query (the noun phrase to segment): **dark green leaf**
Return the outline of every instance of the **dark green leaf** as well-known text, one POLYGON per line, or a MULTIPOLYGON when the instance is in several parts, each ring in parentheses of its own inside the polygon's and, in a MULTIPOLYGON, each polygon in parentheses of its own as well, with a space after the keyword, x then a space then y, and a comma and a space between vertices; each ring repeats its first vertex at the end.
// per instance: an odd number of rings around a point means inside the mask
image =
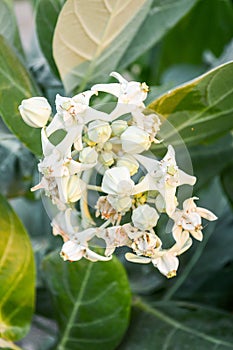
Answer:
MULTIPOLYGON (((173 144, 174 146, 183 142, 187 144, 197 144, 203 141, 211 141, 213 137, 220 136, 233 128, 233 107, 232 103, 233 95, 233 89, 232 85, 233 75, 233 61, 224 65, 218 67, 190 82, 172 90, 157 99, 152 103, 148 107, 158 113, 163 118, 168 120, 161 126, 160 137, 165 140, 166 144, 173 144)), ((155 145, 154 150, 159 149, 163 146, 155 145)))
POLYGON ((128 281, 123 267, 116 258, 109 262, 102 262, 92 263, 84 260, 74 263, 64 262, 56 252, 46 258, 44 262, 45 273, 49 288, 53 296, 60 326, 60 340, 57 349, 62 350, 68 349, 77 350, 96 350, 102 348, 109 350, 114 349, 121 339, 127 327, 129 315, 131 296, 128 281))
POLYGON ((233 10, 232 1, 228 0, 221 1, 217 0, 202 0, 197 2, 195 7, 191 10, 189 14, 182 19, 173 30, 168 33, 162 44, 162 50, 160 58, 160 71, 164 71, 168 67, 174 64, 183 63, 198 64, 202 64, 204 53, 208 50, 218 57, 221 53, 225 45, 232 39, 233 29, 233 10))
POLYGON ((232 331, 233 323, 233 319, 232 315, 217 310, 199 306, 194 304, 172 302, 166 303, 154 303, 153 307, 137 298, 133 311, 131 324, 122 344, 118 348, 118 350, 139 350, 143 349, 150 350, 184 350, 188 349, 195 350, 222 350, 233 349, 233 335, 232 331))
POLYGON ((14 197, 24 195, 28 192, 32 183, 34 170, 35 170, 36 162, 35 157, 24 147, 20 141, 11 134, 1 133, 0 131, 0 192, 4 195, 8 197, 14 197))
POLYGON ((7 202, 4 197, 0 195, 0 245, 0 271, 1 269, 0 280, 0 338, 13 341, 23 338, 29 329, 31 319, 34 305, 34 298, 35 276, 33 253, 30 241, 25 230, 20 221, 7 202))
POLYGON ((233 135, 229 133, 215 142, 209 145, 205 145, 205 144, 192 147, 189 150, 192 161, 195 177, 196 175, 198 180, 195 188, 199 188, 210 181, 213 177, 219 175, 222 171, 232 161, 233 147, 233 135))
MULTIPOLYGON (((233 163, 231 163, 222 173, 221 180, 222 178, 222 184, 225 192, 232 206, 233 206, 233 163)), ((232 153, 231 155, 231 160, 232 158, 232 153)))
POLYGON ((59 77, 59 74, 55 63, 53 58, 52 47, 53 36, 58 16, 66 0, 39 0, 37 4, 36 11, 36 26, 39 43, 42 51, 55 75, 59 77))
POLYGON ((154 0, 149 14, 139 29, 135 37, 132 41, 124 56, 120 62, 120 67, 125 67, 128 65, 159 41, 185 14, 187 14, 197 1, 198 0, 154 0))
POLYGON ((11 131, 35 154, 40 155, 41 153, 40 130, 38 129, 32 128, 26 125, 21 118, 18 111, 18 107, 23 99, 38 95, 38 93, 28 73, 18 58, 7 44, 2 36, 0 36, 0 115, 11 131))

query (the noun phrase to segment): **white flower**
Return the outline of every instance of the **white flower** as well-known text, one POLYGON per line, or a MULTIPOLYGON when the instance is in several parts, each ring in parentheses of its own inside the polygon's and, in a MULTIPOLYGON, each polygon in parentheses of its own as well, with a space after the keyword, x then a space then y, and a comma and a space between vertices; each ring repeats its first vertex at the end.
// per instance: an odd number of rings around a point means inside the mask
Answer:
POLYGON ((168 145, 168 150, 164 158, 160 161, 140 155, 136 154, 134 156, 146 169, 148 173, 142 181, 141 187, 145 184, 150 190, 157 190, 161 194, 164 199, 166 206, 166 211, 169 216, 173 214, 177 205, 176 192, 177 187, 185 184, 194 185, 196 181, 195 177, 187 174, 178 168, 175 158, 175 152, 172 146, 168 145))
POLYGON ((39 162, 38 168, 41 173, 47 177, 58 177, 67 176, 79 173, 84 170, 88 169, 94 166, 96 164, 84 164, 73 160, 71 156, 71 146, 74 139, 73 130, 71 130, 59 144, 55 146, 50 142, 46 134, 45 129, 42 129, 41 135, 42 137, 42 146, 44 155, 44 159, 39 162))
POLYGON ((100 255, 89 249, 88 245, 88 241, 92 239, 95 235, 96 233, 96 229, 94 228, 90 228, 81 232, 77 233, 75 238, 64 243, 60 254, 62 258, 66 261, 66 260, 73 261, 77 261, 84 257, 89 260, 94 262, 97 261, 107 261, 111 259, 113 257, 105 257, 100 255))
POLYGON ((117 161, 117 167, 127 167, 129 169, 130 175, 131 176, 132 176, 137 173, 139 166, 139 164, 135 158, 129 154, 124 154, 124 155, 118 158, 117 161))
POLYGON ((111 123, 113 124, 111 124, 112 132, 113 136, 119 136, 127 129, 128 125, 126 121, 124 120, 117 120, 111 123))
POLYGON ((115 77, 119 82, 120 83, 101 84, 97 84, 92 87, 92 90, 101 91, 109 93, 115 95, 118 99, 118 103, 127 104, 131 104, 137 106, 144 106, 143 102, 146 98, 149 90, 148 86, 144 83, 141 83, 133 81, 129 82, 125 79, 118 73, 117 72, 113 72, 109 75, 115 77))
POLYGON ((144 204, 133 210, 132 219, 134 226, 135 226, 141 230, 143 231, 147 230, 151 230, 154 226, 155 227, 159 218, 159 216, 156 210, 147 204, 144 204))
POLYGON ((71 261, 77 261, 82 259, 83 257, 93 262, 100 261, 107 261, 111 260, 112 257, 105 257, 98 254, 88 248, 87 244, 82 245, 70 240, 64 243, 60 254, 64 261, 68 260, 71 261))
POLYGON ((146 150, 148 150, 151 144, 150 138, 148 133, 142 129, 141 129, 136 126, 129 126, 120 136, 122 144, 122 149, 127 153, 129 153, 134 154, 143 152, 146 150))
POLYGON ((82 133, 84 125, 94 120, 99 119, 109 121, 111 120, 110 116, 104 112, 98 111, 90 107, 89 104, 90 98, 97 92, 88 90, 73 97, 74 98, 63 97, 59 95, 56 96, 56 103, 57 113, 49 125, 46 130, 48 137, 57 130, 62 129, 68 131, 71 129, 75 129, 75 135, 74 146, 79 152, 82 148, 82 133))
POLYGON ((45 126, 46 125, 51 114, 51 107, 46 98, 42 97, 31 97, 33 98, 26 99, 22 101, 20 106, 19 107, 19 111, 25 123, 32 127, 37 128, 41 128, 45 126))
POLYGON ((132 194, 134 186, 134 182, 133 181, 130 177, 130 173, 127 167, 115 167, 106 171, 103 178, 102 185, 102 191, 111 195, 118 195, 129 196, 132 194))
POLYGON ((115 167, 117 168, 112 168, 106 171, 103 178, 102 184, 102 188, 103 192, 108 193, 108 200, 113 207, 118 212, 124 212, 129 210, 132 205, 132 201, 131 197, 130 197, 133 191, 134 186, 134 182, 131 180, 129 170, 125 167, 115 167))
POLYGON ((138 256, 144 255, 145 256, 150 257, 154 255, 155 250, 159 249, 161 247, 162 243, 158 236, 153 232, 148 232, 138 231, 137 236, 133 238, 132 236, 135 236, 135 234, 129 237, 134 240, 131 246, 138 256))
POLYGON ((147 190, 145 186, 142 187, 141 184, 135 185, 133 181, 130 177, 130 173, 127 167, 116 167, 109 169, 105 172, 102 183, 102 191, 108 194, 108 200, 113 207, 116 211, 124 213, 130 209, 132 205, 132 197, 133 195, 147 190))
POLYGON ((87 133, 90 140, 96 143, 104 143, 110 138, 112 131, 110 126, 109 123, 99 120, 95 120, 89 124, 87 133))
POLYGON ((101 232, 96 235, 100 238, 104 239, 106 244, 106 246, 105 255, 108 256, 112 255, 116 248, 119 247, 123 246, 127 246, 131 244, 131 241, 126 233, 123 226, 112 226, 112 227, 99 231, 101 232))
POLYGON ((151 257, 140 256, 130 253, 126 253, 125 257, 128 261, 137 263, 141 263, 146 264, 152 262, 153 265, 158 268, 159 271, 168 278, 176 276, 176 272, 178 268, 179 264, 179 260, 178 260, 177 256, 180 255, 190 247, 193 241, 186 235, 184 235, 181 241, 169 249, 161 249, 161 245, 158 249, 152 249, 150 253, 151 253, 151 257))
POLYGON ((199 198, 194 197, 188 199, 184 201, 183 206, 183 210, 177 209, 172 216, 172 218, 175 222, 172 230, 173 236, 178 243, 181 235, 183 231, 188 232, 196 239, 200 241, 203 239, 201 218, 204 218, 210 221, 216 220, 217 218, 212 212, 206 209, 199 207, 193 202, 199 198))

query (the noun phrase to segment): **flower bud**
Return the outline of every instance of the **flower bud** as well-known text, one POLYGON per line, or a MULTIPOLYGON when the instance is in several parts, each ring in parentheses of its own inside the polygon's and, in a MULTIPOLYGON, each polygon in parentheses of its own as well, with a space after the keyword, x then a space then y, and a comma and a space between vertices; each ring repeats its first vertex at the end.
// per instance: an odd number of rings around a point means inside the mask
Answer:
POLYGON ((137 173, 139 166, 139 165, 135 158, 128 154, 125 154, 117 160, 117 167, 119 167, 123 166, 128 168, 130 172, 130 176, 132 176, 137 173))
POLYGON ((121 134, 122 148, 126 153, 137 154, 135 153, 140 153, 146 150, 148 150, 151 144, 150 138, 148 133, 141 129, 135 126, 130 126, 121 134))
POLYGON ((114 162, 114 153, 112 152, 104 152, 106 151, 102 152, 101 153, 99 157, 99 160, 101 164, 103 164, 105 166, 110 167, 114 162))
POLYGON ((112 131, 113 136, 119 136, 127 129, 128 125, 126 121, 124 120, 118 120, 114 121, 111 125, 112 131))
POLYGON ((90 140, 95 142, 98 143, 104 143, 110 138, 112 131, 110 126, 109 123, 100 120, 96 120, 96 121, 91 122, 88 127, 88 136, 90 140))
POLYGON ((41 128, 45 126, 51 114, 51 107, 48 102, 46 98, 42 97, 31 97, 33 98, 26 99, 22 101, 20 106, 19 107, 19 111, 25 123, 32 127, 39 128, 41 128))
POLYGON ((90 164, 95 163, 97 162, 98 154, 94 148, 90 147, 86 147, 80 152, 79 157, 80 162, 90 164))
POLYGON ((151 230, 156 225, 159 218, 159 216, 156 210, 147 204, 143 205, 142 205, 137 208, 133 210, 132 219, 134 226, 136 226, 138 228, 143 231, 147 230, 151 230))

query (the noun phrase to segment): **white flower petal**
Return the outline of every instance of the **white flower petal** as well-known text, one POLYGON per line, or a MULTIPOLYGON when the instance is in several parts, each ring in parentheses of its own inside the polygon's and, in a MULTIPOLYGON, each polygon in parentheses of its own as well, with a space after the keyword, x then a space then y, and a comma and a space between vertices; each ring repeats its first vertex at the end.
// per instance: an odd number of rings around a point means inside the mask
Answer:
POLYGON ((85 247, 81 246, 70 240, 64 243, 60 254, 64 261, 68 260, 71 261, 77 261, 81 259, 83 257, 84 253, 85 247))
POLYGON ((126 253, 125 256, 126 260, 130 262, 138 263, 147 264, 151 262, 151 258, 144 257, 142 256, 138 256, 134 254, 130 253, 126 253))
POLYGON ((187 184, 193 186, 196 182, 196 177, 194 176, 192 176, 179 169, 178 168, 179 186, 182 185, 187 184))
POLYGON ((159 271, 168 278, 170 278, 176 276, 176 272, 177 270, 179 265, 179 261, 177 257, 173 254, 169 252, 165 252, 160 258, 152 259, 152 262, 154 266, 158 268, 159 271))
POLYGON ((175 210, 177 205, 177 200, 175 195, 176 193, 176 187, 171 186, 167 184, 165 184, 164 194, 164 198, 166 207, 166 211, 168 215, 169 216, 171 217, 175 210))
POLYGON ((201 207, 197 207, 196 210, 196 211, 199 215, 205 219, 209 220, 210 221, 214 221, 218 219, 218 217, 210 211, 206 209, 201 207))
POLYGON ((190 230, 190 234, 196 239, 199 241, 202 241, 203 239, 203 235, 201 230, 190 230))
POLYGON ((87 259, 93 262, 100 261, 108 261, 112 259, 112 256, 103 256, 96 253, 88 248, 87 248, 84 255, 86 259, 87 259))
POLYGON ((93 86, 92 86, 91 90, 97 91, 104 92, 112 94, 117 97, 119 97, 121 89, 120 84, 118 83, 110 83, 108 84, 96 84, 93 86))

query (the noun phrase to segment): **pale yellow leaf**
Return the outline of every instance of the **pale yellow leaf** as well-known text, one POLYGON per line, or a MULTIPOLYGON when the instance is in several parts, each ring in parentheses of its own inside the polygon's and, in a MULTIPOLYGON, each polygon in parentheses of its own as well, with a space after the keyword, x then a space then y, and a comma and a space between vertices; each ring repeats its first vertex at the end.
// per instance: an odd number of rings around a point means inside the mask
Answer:
MULTIPOLYGON (((92 63, 91 74, 89 65, 84 67, 84 71, 87 68, 89 77, 96 67, 95 61, 100 57, 102 53, 106 51, 113 42, 132 21, 137 16, 142 13, 141 17, 145 16, 145 8, 149 9, 150 4, 150 0, 68 0, 65 4, 59 16, 54 34, 53 47, 54 57, 62 79, 66 86, 66 76, 72 72, 78 76, 79 73, 73 71, 80 65, 86 63, 92 63)), ((129 28, 125 36, 124 40, 128 46, 128 37, 132 38, 138 28, 138 19, 137 24, 133 23, 133 29, 129 28)), ((126 49, 123 42, 120 49, 126 49)), ((115 56, 113 49, 109 55, 115 56)))

